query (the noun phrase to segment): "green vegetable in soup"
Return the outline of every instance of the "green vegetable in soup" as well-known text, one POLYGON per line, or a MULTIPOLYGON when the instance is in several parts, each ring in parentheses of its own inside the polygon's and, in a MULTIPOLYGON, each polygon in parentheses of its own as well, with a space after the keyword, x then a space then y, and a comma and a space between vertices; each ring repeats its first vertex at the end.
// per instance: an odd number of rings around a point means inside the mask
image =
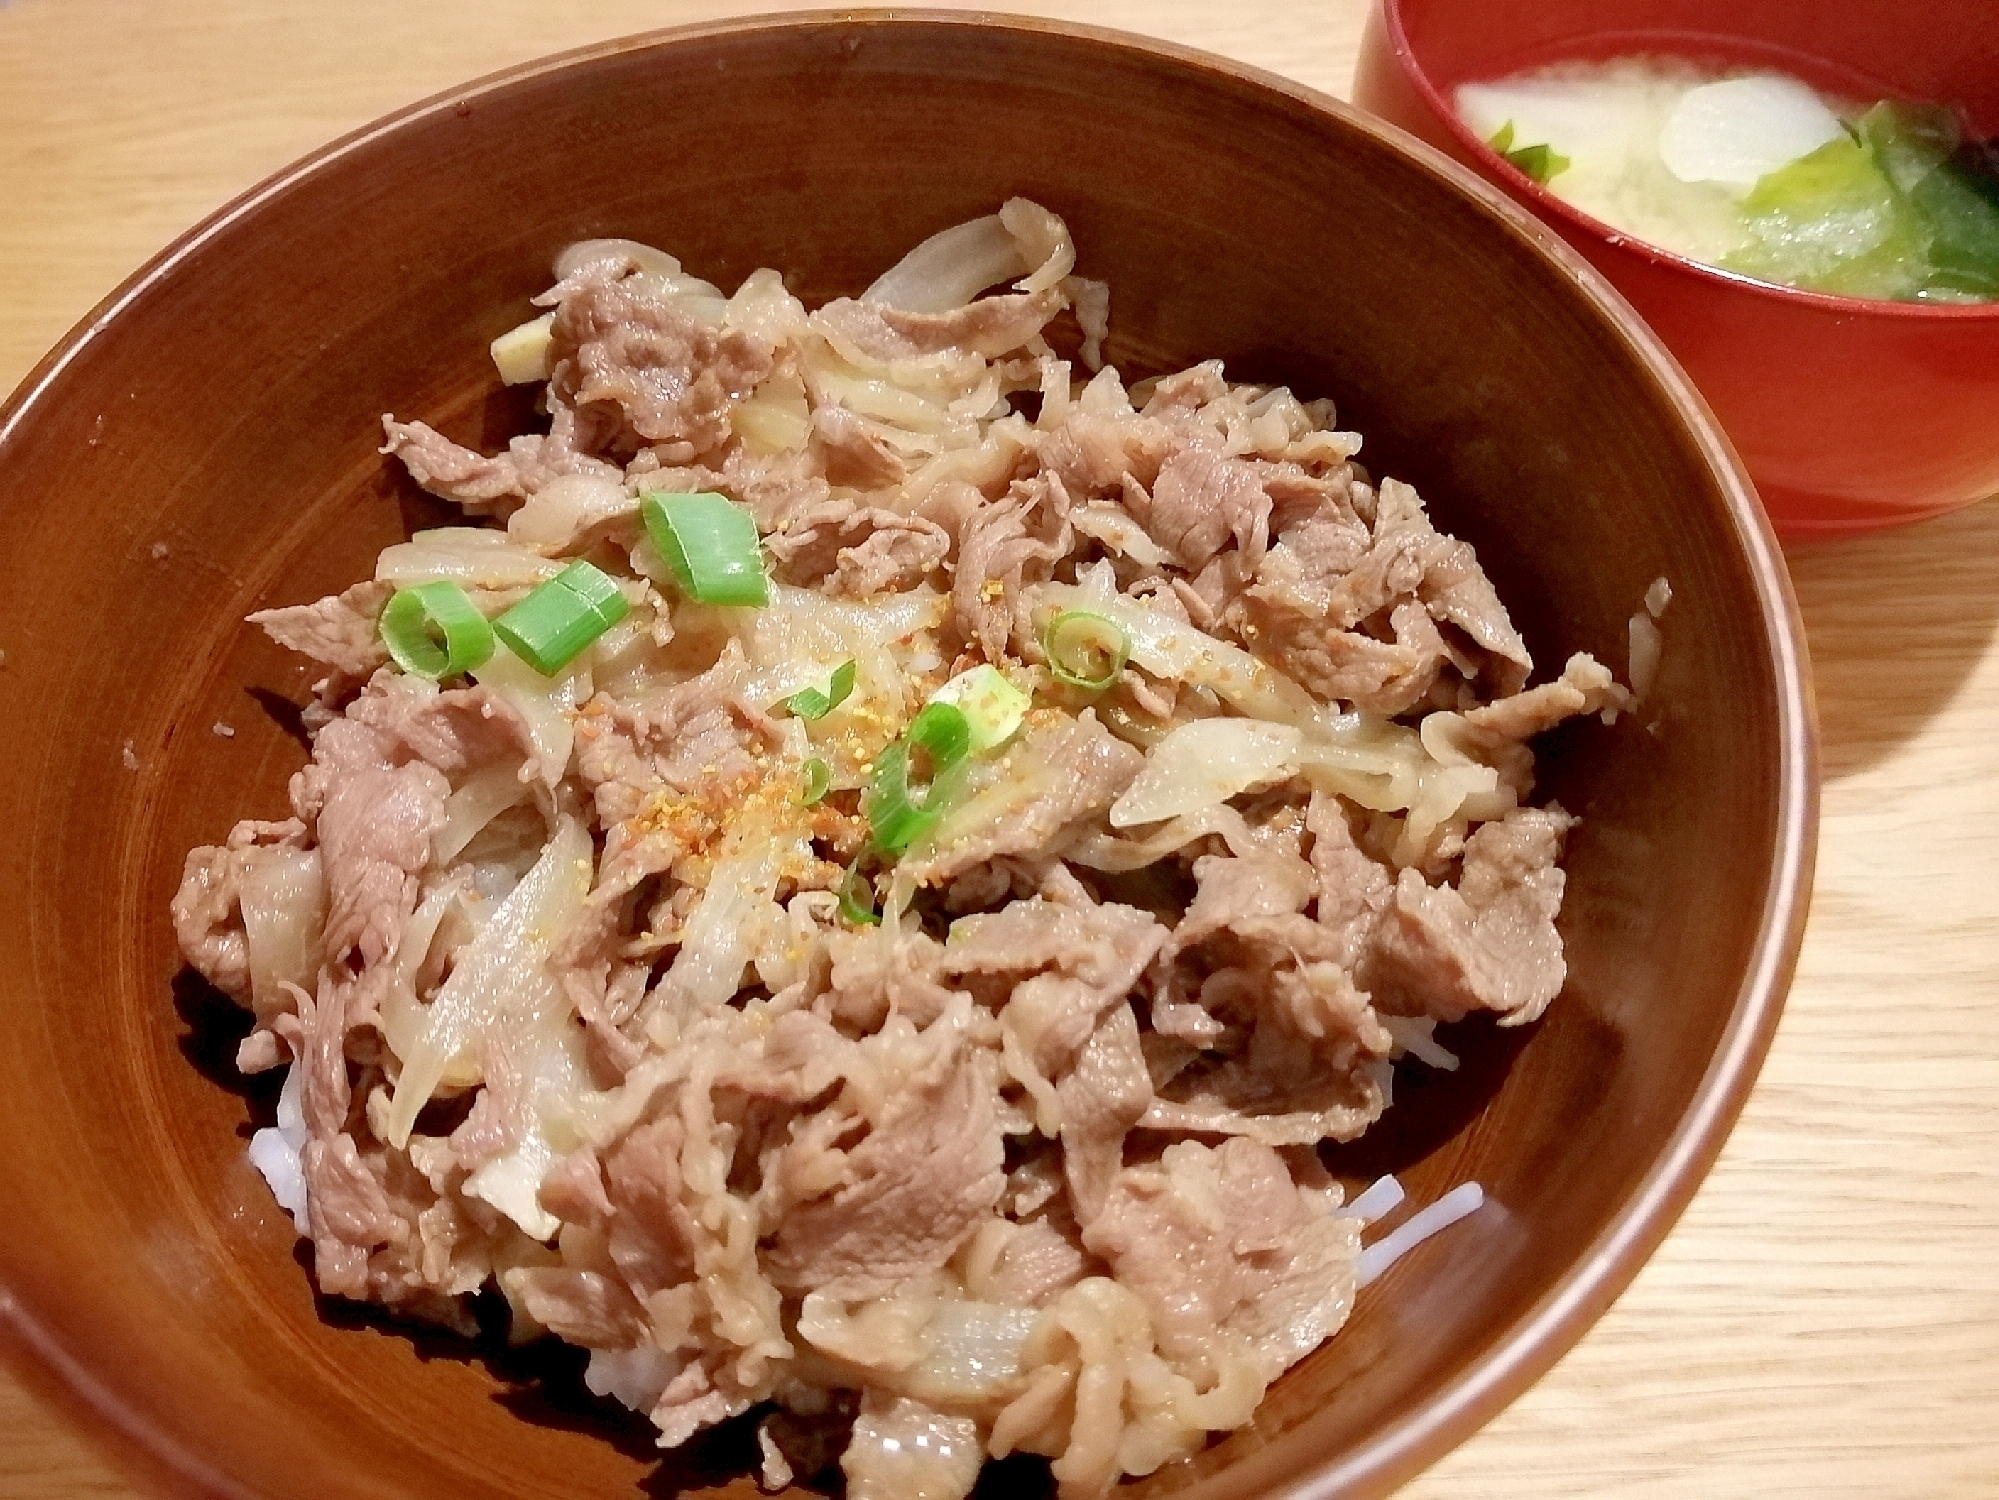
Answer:
POLYGON ((1940 106, 1884 101, 1873 105, 1850 127, 1872 155, 1877 167, 1898 192, 1908 193, 1951 155, 1960 137, 1952 111, 1940 106))
POLYGON ((1570 159, 1555 151, 1546 143, 1514 147, 1514 125, 1510 119, 1491 137, 1488 144, 1511 164, 1538 183, 1545 184, 1554 176, 1568 169, 1571 164, 1570 159))
POLYGON ((1878 165, 1873 152, 1860 141, 1844 136, 1759 179, 1741 205, 1751 242, 1723 260, 1724 267, 1765 279, 1817 290, 1868 297, 1909 296, 1921 287, 1926 271, 1926 232, 1919 216, 1878 165))
POLYGON ((1999 295, 1999 186, 1946 162, 1922 179, 1909 194, 1911 202, 1926 222, 1931 234, 1928 257, 1931 268, 1931 288, 1988 297, 1999 295))

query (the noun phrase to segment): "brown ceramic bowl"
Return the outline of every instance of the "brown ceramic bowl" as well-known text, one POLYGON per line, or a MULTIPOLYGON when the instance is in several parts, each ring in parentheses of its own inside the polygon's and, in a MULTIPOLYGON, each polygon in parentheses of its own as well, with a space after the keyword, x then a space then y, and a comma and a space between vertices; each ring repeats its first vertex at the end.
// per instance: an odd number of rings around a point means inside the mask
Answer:
POLYGON ((115 295, 37 370, 0 416, 0 649, 0 869, 9 1149, 0 1184, 0 1318, 19 1362, 155 1485, 174 1494, 339 1500, 656 1495, 726 1483, 746 1495, 730 1433, 670 1457, 579 1392, 575 1358, 474 1348, 317 1302, 288 1226, 243 1155, 273 1101, 232 1074, 230 1011, 181 969, 166 914, 184 849, 282 805, 308 673, 239 621, 253 607, 312 598, 368 573, 375 552, 429 512, 375 447, 384 410, 490 445, 531 417, 493 378, 485 341, 519 319, 561 244, 596 233, 653 239, 720 284, 773 264, 809 299, 857 290, 921 236, 1026 192, 1068 217, 1088 271, 1114 286, 1114 358, 1137 373, 1222 355, 1235 373, 1338 398, 1378 468, 1418 483, 1443 525, 1475 542, 1545 668, 1584 648, 1622 664, 1626 623, 1652 578, 1672 580, 1662 671, 1641 717, 1572 726, 1546 744, 1545 790, 1585 817, 1569 858, 1569 987, 1537 1028, 1460 1030, 1464 1071, 1409 1081, 1383 1126, 1334 1162, 1353 1178, 1398 1169, 1421 1200, 1472 1177, 1497 1205, 1423 1248, 1363 1295, 1349 1328, 1278 1383, 1252 1426, 1135 1487, 1150 1493, 1378 1495, 1438 1456, 1545 1369, 1626 1284, 1692 1193, 1741 1104, 1774 1026, 1802 927, 1815 827, 1813 732, 1798 623, 1779 560, 1738 465, 1684 379, 1623 303, 1550 233, 1471 176, 1320 95, 1168 46, 1034 22, 846 15, 723 24, 618 43, 474 85, 353 137, 269 183, 194 232, 115 295))

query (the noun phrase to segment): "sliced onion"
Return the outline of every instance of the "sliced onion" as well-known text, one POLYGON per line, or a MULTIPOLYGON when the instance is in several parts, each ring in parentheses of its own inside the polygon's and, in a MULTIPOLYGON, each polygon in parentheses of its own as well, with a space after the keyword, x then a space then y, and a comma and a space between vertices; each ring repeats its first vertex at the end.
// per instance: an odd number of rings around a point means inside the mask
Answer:
POLYGON ((613 517, 634 514, 639 503, 616 479, 599 474, 558 475, 539 487, 533 495, 507 519, 507 536, 533 547, 546 546, 568 551, 588 528, 613 517))
MULTIPOLYGON (((404 923, 394 960, 390 984, 381 1009, 383 1036, 398 1057, 412 1055, 420 1041, 425 1022, 425 1012, 417 991, 419 979, 439 930, 452 908, 466 898, 467 882, 461 872, 431 891, 404 923)), ((476 1071, 447 1069, 443 1082, 462 1087, 476 1081, 476 1071)))
POLYGON ((860 300, 918 313, 944 312, 967 304, 986 289, 1017 277, 1016 290, 1032 293, 1056 286, 1075 269, 1074 242, 1063 219, 1038 204, 1019 197, 1008 200, 999 213, 965 222, 934 234, 909 252, 865 292, 860 300))
POLYGON ((1172 730, 1148 753, 1144 767, 1109 810, 1109 823, 1117 829, 1203 812, 1248 789, 1280 780, 1290 771, 1304 735, 1293 726, 1248 719, 1210 718, 1183 724, 1172 730))
POLYGON ((1040 1315, 1038 1310, 984 1302, 940 1301, 926 1328, 929 1346, 924 1358, 884 1383, 919 1399, 943 1402, 976 1402, 1000 1396, 1022 1373, 1022 1348, 1040 1315))
POLYGON ((675 257, 650 245, 622 238, 581 241, 566 248, 558 257, 554 268, 558 281, 566 281, 594 265, 610 263, 630 272, 629 278, 654 295, 675 300, 705 325, 720 325, 729 305, 717 286, 687 274, 675 257))
POLYGON ((492 920, 465 949, 425 1014, 423 1028, 408 1052, 392 1099, 386 1141, 397 1149, 404 1149, 416 1118, 452 1065, 473 1063, 480 1038, 499 1027, 528 1032, 551 1010, 568 1011, 563 991, 545 964, 562 929, 581 907, 591 885, 593 848, 589 835, 580 819, 566 815, 535 865, 494 914, 492 920))
POLYGON ((810 858, 810 843, 794 834, 780 838, 772 829, 749 825, 737 827, 725 842, 704 893, 683 927, 681 947, 658 990, 670 1013, 684 1018, 729 1001, 741 986, 745 970, 752 959, 764 909, 774 902, 781 867, 810 858))
POLYGON ((494 529, 460 526, 416 532, 409 541, 385 548, 378 557, 375 579, 404 586, 436 581, 452 581, 465 588, 504 589, 536 586, 560 573, 564 565, 494 529))
POLYGON ((565 1007, 545 1012, 526 1043, 522 1131, 515 1149, 483 1163, 465 1180, 464 1191, 502 1211, 533 1239, 547 1241, 559 1233, 560 1221, 540 1206, 539 1191, 542 1183, 577 1142, 567 1127, 573 1106, 594 1088, 584 1050, 584 1032, 569 1020, 565 1007))
POLYGON ((1156 543, 1123 506, 1109 502, 1091 502, 1075 508, 1068 517, 1077 531, 1101 543, 1144 567, 1164 567, 1174 562, 1174 556, 1156 543))
POLYGON ((262 1009, 279 1005, 281 985, 289 983, 311 992, 315 990, 322 957, 322 935, 327 899, 320 854, 315 850, 272 848, 256 852, 246 863, 239 899, 245 927, 253 1001, 262 1009))
POLYGON ((528 792, 515 769, 506 765, 483 768, 469 777, 446 800, 443 825, 433 837, 434 861, 440 867, 448 866, 493 818, 526 799, 528 792))
POLYGON ((1044 207, 1026 198, 1014 197, 1003 205, 998 216, 1013 240, 1018 261, 1029 273, 1014 285, 1018 292, 1035 293, 1058 285, 1074 271, 1076 259, 1075 245, 1064 220, 1044 207))
POLYGON ((934 234, 911 250, 862 294, 862 301, 919 313, 939 313, 963 306, 989 287, 1019 275, 1023 269, 1015 240, 998 214, 964 222, 934 234))
POLYGON ((1186 623, 1105 589, 1048 582, 1028 591, 1030 607, 1038 621, 1067 610, 1096 612, 1123 628, 1129 640, 1131 660, 1155 676, 1206 686, 1248 716, 1315 729, 1324 727, 1333 716, 1300 685, 1241 648, 1222 641, 1186 623))
POLYGON ((472 674, 474 679, 519 712, 526 721, 541 779, 552 789, 565 774, 574 740, 573 715, 594 692, 588 651, 577 656, 558 675, 544 676, 500 644, 491 658, 472 674))

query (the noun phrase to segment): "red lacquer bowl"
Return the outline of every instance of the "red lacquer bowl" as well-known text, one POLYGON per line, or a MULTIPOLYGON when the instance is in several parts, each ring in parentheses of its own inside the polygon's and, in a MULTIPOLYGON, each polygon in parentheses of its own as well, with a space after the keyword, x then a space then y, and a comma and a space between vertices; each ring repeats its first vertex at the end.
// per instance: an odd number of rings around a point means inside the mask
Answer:
POLYGON ((1875 528, 1937 515, 1999 492, 1999 304, 1949 307, 1854 299, 1777 287, 1705 266, 1641 242, 1564 203, 1489 150, 1454 113, 1455 88, 1550 62, 1652 53, 1722 64, 1772 66, 1846 97, 1915 99, 1960 105, 1977 134, 1999 135, 1999 14, 1988 0, 1919 0, 1895 6, 1784 0, 1377 0, 1362 41, 1354 101, 1477 169, 1546 219, 1621 290, 1683 363, 1745 460, 1772 520, 1786 540, 1875 528))

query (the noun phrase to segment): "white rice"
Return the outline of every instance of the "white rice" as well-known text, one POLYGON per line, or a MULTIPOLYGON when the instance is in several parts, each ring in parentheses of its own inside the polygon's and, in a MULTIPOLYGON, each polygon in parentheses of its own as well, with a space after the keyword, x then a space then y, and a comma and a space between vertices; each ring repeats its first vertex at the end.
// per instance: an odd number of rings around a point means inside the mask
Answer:
POLYGON ((1432 1018, 1418 1018, 1383 1015, 1379 1018, 1401 1050, 1433 1068, 1454 1072, 1460 1065, 1459 1057, 1435 1041, 1433 1034, 1437 1022, 1432 1018))
POLYGON ((1365 1287, 1384 1273, 1404 1255, 1429 1238, 1480 1208, 1486 1200, 1482 1189, 1477 1182, 1467 1182, 1456 1187, 1428 1207, 1421 1210, 1379 1241, 1363 1248, 1357 1266, 1357 1286, 1365 1287))
POLYGON ((302 1167, 302 1151, 308 1137, 302 1114, 299 1069, 295 1066, 288 1070, 278 1103, 276 1126, 256 1130, 247 1149, 250 1162, 264 1177, 275 1199, 292 1217, 299 1234, 309 1233, 307 1188, 302 1167))
POLYGON ((584 1376, 585 1384, 591 1392, 601 1397, 610 1397, 636 1411, 647 1412, 655 1405, 668 1382, 677 1371, 678 1361, 656 1346, 649 1344, 626 1350, 592 1349, 584 1376))
POLYGON ((1404 1201, 1404 1190, 1394 1175, 1385 1175, 1377 1180, 1345 1206, 1342 1215, 1360 1220, 1364 1224, 1371 1224, 1391 1213, 1404 1201))

